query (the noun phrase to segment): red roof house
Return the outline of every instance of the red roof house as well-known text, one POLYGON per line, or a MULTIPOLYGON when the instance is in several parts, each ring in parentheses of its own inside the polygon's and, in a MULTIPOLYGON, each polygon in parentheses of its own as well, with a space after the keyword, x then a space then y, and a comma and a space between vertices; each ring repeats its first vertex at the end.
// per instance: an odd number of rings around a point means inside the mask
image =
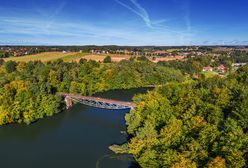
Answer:
POLYGON ((221 70, 225 70, 227 68, 223 65, 221 65, 217 67, 219 68, 217 69, 221 70))
POLYGON ((213 71, 213 68, 210 66, 206 66, 208 67, 203 67, 203 71, 206 72, 213 71))

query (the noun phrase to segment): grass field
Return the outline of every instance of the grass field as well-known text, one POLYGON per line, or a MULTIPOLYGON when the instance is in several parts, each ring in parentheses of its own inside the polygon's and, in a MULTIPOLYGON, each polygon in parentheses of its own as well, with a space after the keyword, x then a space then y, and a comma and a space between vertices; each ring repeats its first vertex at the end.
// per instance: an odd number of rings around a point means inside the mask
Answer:
MULTIPOLYGON (((70 62, 75 61, 77 62, 82 58, 89 60, 93 60, 102 62, 107 55, 97 55, 86 53, 71 52, 67 53, 57 52, 45 52, 43 53, 39 53, 39 54, 23 56, 19 57, 14 57, 6 58, 3 60, 7 61, 11 60, 19 62, 38 61, 38 60, 44 62, 53 61, 58 59, 62 59, 66 62, 70 62)), ((130 56, 120 55, 113 55, 109 54, 109 56, 111 56, 113 62, 118 62, 122 60, 126 59, 126 60, 130 58, 130 56)))
POLYGON ((42 53, 39 53, 39 54, 23 56, 19 57, 14 57, 6 58, 3 60, 7 61, 11 60, 19 62, 22 62, 35 61, 39 60, 43 62, 51 61, 59 59, 63 59, 65 61, 72 61, 79 58, 83 57, 86 54, 84 53, 80 53, 72 52, 68 53, 56 52, 46 52, 42 53))
MULTIPOLYGON (((110 56, 113 62, 118 62, 122 60, 128 60, 131 56, 122 55, 118 55, 112 54, 102 55, 88 54, 88 55, 83 56, 85 57, 81 57, 88 60, 93 60, 103 62, 103 61, 106 56, 110 56)), ((80 58, 76 60, 77 62, 80 58)))
MULTIPOLYGON (((85 53, 71 52, 67 53, 57 52, 45 52, 43 53, 39 53, 39 54, 16 57, 4 58, 5 61, 14 60, 12 61, 23 62, 34 61, 38 61, 38 60, 43 62, 54 61, 58 59, 62 59, 66 62, 70 62, 75 61, 77 62, 82 58, 89 60, 94 60, 98 62, 103 62, 103 61, 106 56, 110 56, 113 62, 118 62, 122 60, 126 60, 130 59, 131 56, 127 55, 111 54, 99 54, 101 55, 85 53)), ((157 63, 159 61, 160 61, 180 60, 185 58, 182 56, 177 56, 175 57, 157 58, 154 60, 150 59, 150 61, 157 63)))
POLYGON ((87 53, 73 53, 75 54, 68 55, 62 58, 64 60, 62 61, 69 62, 76 61, 77 62, 82 58, 83 58, 89 54, 87 53))

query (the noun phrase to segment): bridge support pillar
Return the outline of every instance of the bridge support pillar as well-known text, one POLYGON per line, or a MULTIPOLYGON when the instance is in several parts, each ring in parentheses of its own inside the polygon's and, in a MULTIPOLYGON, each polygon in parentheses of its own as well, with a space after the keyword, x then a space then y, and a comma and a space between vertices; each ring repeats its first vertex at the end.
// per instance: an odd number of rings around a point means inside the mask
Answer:
POLYGON ((72 100, 70 96, 66 96, 65 98, 66 108, 67 110, 71 108, 73 104, 72 105, 72 100))

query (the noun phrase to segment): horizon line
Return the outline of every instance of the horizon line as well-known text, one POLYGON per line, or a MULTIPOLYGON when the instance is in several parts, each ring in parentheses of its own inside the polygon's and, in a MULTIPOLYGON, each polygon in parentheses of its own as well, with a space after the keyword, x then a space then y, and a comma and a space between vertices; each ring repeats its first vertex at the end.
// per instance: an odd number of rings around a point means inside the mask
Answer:
POLYGON ((207 47, 219 47, 217 46, 224 47, 248 47, 248 44, 222 44, 204 45, 199 44, 189 45, 117 45, 113 44, 99 45, 92 44, 80 45, 81 44, 76 45, 72 44, 73 45, 56 44, 0 44, 1 47, 14 46, 23 46, 36 47, 40 47, 44 46, 49 47, 88 47, 92 46, 99 47, 106 47, 110 46, 123 47, 196 47, 200 46, 207 47))

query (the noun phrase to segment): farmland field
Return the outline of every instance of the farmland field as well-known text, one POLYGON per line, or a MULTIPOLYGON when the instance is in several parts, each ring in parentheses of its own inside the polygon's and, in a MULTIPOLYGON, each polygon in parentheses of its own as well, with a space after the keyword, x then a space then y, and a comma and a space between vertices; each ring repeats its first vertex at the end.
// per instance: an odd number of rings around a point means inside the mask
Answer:
MULTIPOLYGON (((75 61, 77 62, 82 58, 89 60, 93 60, 102 62, 107 55, 98 55, 86 53, 71 52, 67 53, 57 52, 43 52, 45 53, 34 54, 36 55, 31 55, 16 57, 4 58, 5 61, 9 61, 11 60, 19 62, 38 61, 38 60, 43 62, 52 61, 59 59, 63 59, 66 62, 70 62, 75 61)), ((115 55, 109 54, 109 56, 111 56, 113 62, 118 62, 122 60, 126 60, 130 58, 130 56, 122 55, 115 55)))
POLYGON ((19 62, 37 61, 38 60, 44 62, 51 61, 59 59, 63 59, 64 61, 68 61, 68 62, 79 58, 84 56, 86 54, 82 53, 72 52, 67 53, 57 52, 45 52, 43 53, 39 53, 39 54, 23 56, 19 57, 14 57, 6 58, 3 60, 7 61, 11 60, 19 62))
MULTIPOLYGON (((86 55, 82 58, 89 60, 93 60, 103 62, 103 61, 106 56, 110 56, 113 62, 118 62, 122 60, 128 60, 131 56, 124 55, 110 54, 106 54, 108 55, 104 54, 100 55, 93 54, 89 54, 87 55, 86 55)), ((78 59, 74 61, 77 61, 81 58, 78 59)))
MULTIPOLYGON (((45 53, 34 54, 36 55, 31 55, 16 57, 4 58, 5 61, 14 60, 12 61, 23 62, 34 61, 38 61, 38 60, 43 62, 54 61, 58 59, 61 59, 66 62, 70 62, 74 61, 77 62, 82 58, 89 60, 94 60, 98 62, 103 62, 103 61, 106 56, 110 56, 113 62, 118 62, 122 60, 127 60, 131 58, 131 56, 129 55, 109 54, 91 54, 87 53, 71 52, 66 53, 58 52, 43 52, 45 53)), ((182 56, 176 56, 174 57, 157 58, 154 60, 150 58, 150 61, 157 63, 157 62, 161 61, 180 60, 185 58, 182 56)))

